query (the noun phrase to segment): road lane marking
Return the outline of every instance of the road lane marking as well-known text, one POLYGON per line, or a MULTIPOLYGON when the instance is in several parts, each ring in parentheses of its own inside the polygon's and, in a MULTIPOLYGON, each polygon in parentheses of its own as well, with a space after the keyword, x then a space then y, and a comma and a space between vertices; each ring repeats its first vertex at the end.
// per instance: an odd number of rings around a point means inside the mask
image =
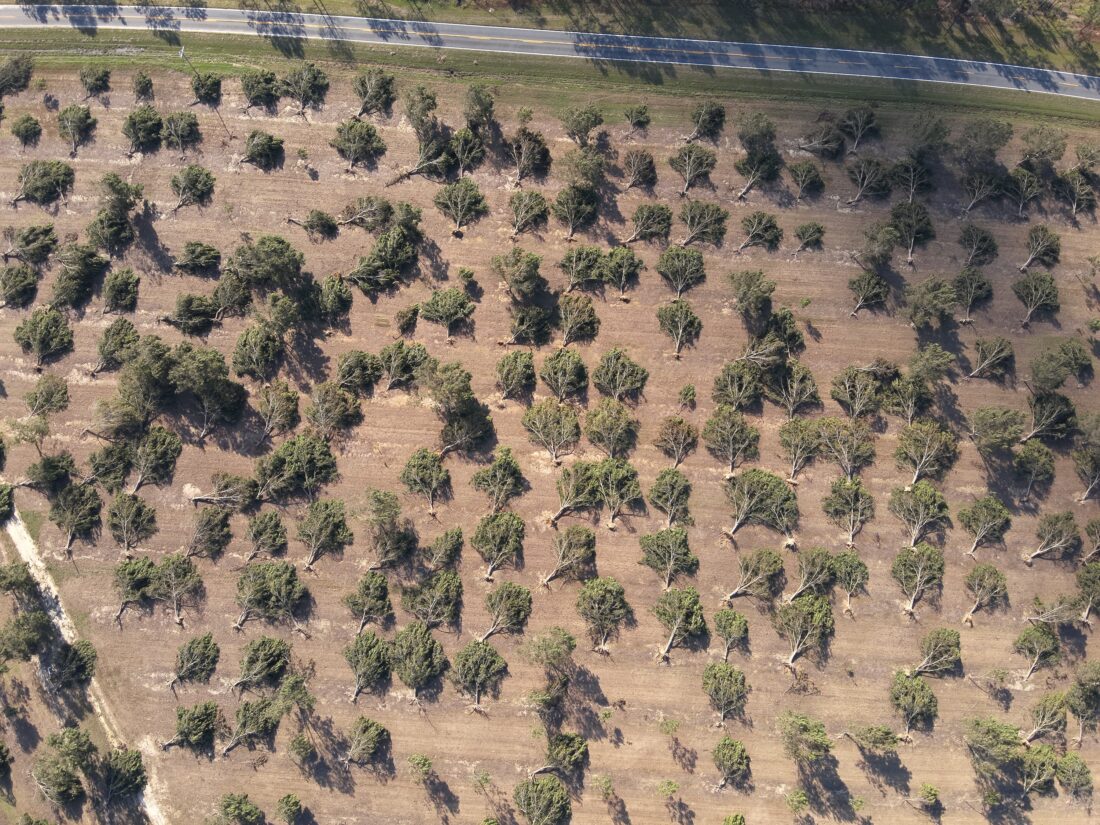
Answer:
MULTIPOLYGON (((588 51, 588 59, 633 62, 653 62, 767 71, 786 71, 803 73, 934 82, 1051 93, 1082 99, 1094 99, 1100 96, 1089 88, 1095 79, 1082 77, 1083 83, 1059 80, 1056 72, 1037 68, 911 55, 884 54, 922 60, 922 66, 895 64, 894 69, 905 73, 924 69, 924 78, 845 70, 814 70, 820 61, 868 67, 868 61, 837 60, 836 54, 863 55, 880 54, 841 49, 814 49, 753 43, 754 53, 730 52, 728 48, 748 45, 705 40, 706 49, 688 49, 678 46, 637 44, 649 38, 624 36, 635 43, 616 43, 618 36, 576 32, 550 32, 556 39, 520 37, 531 29, 496 29, 516 33, 509 36, 470 34, 441 29, 428 31, 405 27, 405 21, 377 21, 361 18, 319 18, 314 15, 303 15, 322 22, 241 15, 231 18, 209 17, 199 21, 186 17, 156 20, 141 14, 128 15, 121 8, 112 19, 97 19, 90 15, 60 16, 39 20, 25 16, 13 20, 15 6, 0 9, 0 27, 25 28, 67 26, 71 28, 142 29, 153 32, 173 31, 206 34, 315 37, 335 41, 344 40, 370 45, 464 49, 533 56, 586 58, 579 52, 588 51), (495 41, 513 45, 497 47, 455 43, 459 41, 495 41), (948 63, 955 68, 944 77, 930 76, 948 63), (768 54, 769 49, 807 52, 803 55, 768 54), (586 37, 606 38, 601 42, 577 42, 586 37), (521 44, 543 48, 539 51, 522 49, 521 44), (768 63, 787 60, 789 68, 768 63), (736 60, 751 60, 751 65, 738 65, 736 60), (692 60, 693 55, 705 56, 710 60, 692 60), (977 82, 972 75, 996 82, 977 82), (374 24, 355 27, 357 21, 374 24), (605 53, 591 54, 594 49, 604 49, 605 53), (960 69, 965 62, 971 72, 960 69), (222 29, 208 24, 221 23, 222 29)), ((698 41, 662 40, 679 44, 698 41)))

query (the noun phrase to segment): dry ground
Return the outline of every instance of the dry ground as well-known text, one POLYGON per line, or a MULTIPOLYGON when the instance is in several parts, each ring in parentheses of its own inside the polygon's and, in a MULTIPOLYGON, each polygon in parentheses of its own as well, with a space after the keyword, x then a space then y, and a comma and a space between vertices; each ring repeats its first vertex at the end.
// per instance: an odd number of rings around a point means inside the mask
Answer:
MULTIPOLYGON (((305 578, 315 601, 308 642, 287 629, 250 624, 242 634, 231 630, 244 520, 235 516, 236 541, 219 564, 201 563, 208 599, 180 631, 164 613, 129 614, 121 631, 115 624, 111 577, 119 554, 108 536, 64 559, 62 536, 43 518, 38 537, 75 622, 100 651, 99 674, 131 742, 147 748, 171 735, 175 705, 214 698, 232 715, 237 699, 228 690, 242 646, 263 632, 287 637, 299 659, 315 664, 318 730, 344 731, 363 712, 391 730, 396 775, 381 778, 361 770, 309 779, 291 762, 285 749, 295 725, 287 720, 265 765, 244 748, 213 762, 178 750, 155 756, 150 772, 174 822, 196 822, 227 791, 245 791, 268 812, 292 789, 322 823, 477 822, 493 808, 473 791, 473 772, 488 770, 503 801, 543 756, 538 717, 525 699, 541 676, 519 656, 520 638, 496 638, 511 672, 485 717, 466 712, 467 701, 448 685, 419 711, 402 688, 348 703, 348 671, 340 652, 356 628, 339 601, 370 560, 362 538, 339 560, 325 559, 305 578), (170 693, 164 687, 178 643, 209 629, 223 648, 214 683, 170 693), (427 753, 453 796, 435 811, 405 766, 410 753, 427 753)), ((704 665, 722 654, 715 649, 675 652, 667 668, 653 660, 664 633, 651 612, 661 586, 639 562, 638 535, 658 529, 656 516, 628 516, 614 533, 597 524, 599 572, 623 582, 637 618, 604 658, 581 647, 576 659, 592 675, 565 726, 590 738, 589 787, 578 789, 572 820, 579 825, 612 819, 590 777, 609 775, 624 805, 617 821, 714 823, 738 810, 753 824, 789 821, 782 796, 798 783, 795 768, 782 754, 773 724, 780 708, 796 709, 822 718, 834 735, 857 723, 892 723, 887 691, 891 672, 913 662, 920 635, 939 625, 957 627, 967 605, 962 580, 970 566, 961 529, 948 532, 944 595, 914 622, 904 616, 888 569, 904 534, 886 510, 886 495, 908 477, 891 460, 898 423, 892 419, 878 441, 879 461, 864 474, 880 510, 858 545, 871 570, 870 593, 857 599, 854 620, 840 617, 826 662, 805 665, 819 693, 791 696, 781 642, 766 617, 749 608, 751 656, 732 656, 752 685, 746 721, 725 726, 751 752, 754 793, 715 792, 710 750, 721 734, 699 685, 704 665), (681 807, 669 810, 656 788, 664 778, 679 782, 681 807), (657 728, 665 717, 682 722, 675 744, 657 728)), ((705 323, 700 344, 676 361, 656 324, 654 308, 671 297, 654 270, 659 248, 638 248, 648 266, 629 303, 602 302, 600 338, 580 350, 590 366, 611 346, 623 346, 650 370, 638 448, 632 456, 646 489, 667 461, 650 443, 684 383, 696 383, 701 404, 689 417, 700 426, 712 410, 710 380, 746 339, 724 275, 745 266, 762 267, 778 284, 776 299, 817 330, 803 357, 823 389, 841 368, 879 356, 904 362, 915 349, 915 334, 898 313, 849 317, 848 280, 856 271, 848 258, 863 228, 889 210, 883 202, 838 209, 850 187, 841 167, 827 163, 827 191, 818 201, 780 209, 784 188, 753 193, 738 205, 732 129, 726 129, 710 193, 732 211, 729 243, 704 250, 710 278, 688 296, 705 323), (827 228, 824 252, 735 255, 741 216, 754 207, 776 211, 789 238, 799 223, 819 219, 827 228)), ((229 82, 221 112, 234 138, 226 143, 215 115, 197 108, 206 140, 196 159, 219 177, 213 206, 159 218, 123 261, 143 274, 136 323, 142 333, 183 340, 173 328, 157 322, 181 291, 208 291, 210 284, 162 270, 157 247, 177 252, 189 239, 213 242, 227 255, 245 234, 282 233, 306 253, 307 267, 318 276, 350 269, 372 241, 356 229, 316 246, 284 219, 315 207, 335 212, 356 196, 383 192, 384 181, 415 153, 411 131, 398 115, 380 126, 389 149, 376 171, 351 175, 327 143, 336 122, 354 112, 347 77, 338 77, 325 109, 308 117, 241 115, 237 83, 229 82), (286 138, 287 166, 271 175, 237 163, 243 137, 256 126, 286 138)), ((376 351, 392 339, 394 311, 425 298, 463 266, 473 267, 483 290, 473 333, 448 344, 441 329, 422 322, 415 335, 439 358, 460 360, 474 375, 474 389, 491 404, 499 442, 514 448, 532 488, 515 506, 528 525, 524 568, 497 576, 534 587, 550 563, 551 534, 543 516, 556 508, 553 467, 524 437, 521 404, 498 401, 492 373, 508 323, 506 295, 489 272, 488 259, 508 247, 509 172, 491 162, 474 174, 493 211, 456 240, 430 202, 437 184, 414 179, 383 193, 423 206, 427 236, 436 246, 409 287, 373 303, 357 294, 349 334, 336 333, 291 361, 289 374, 305 394, 349 348, 376 351)), ((1010 652, 1030 599, 1073 590, 1072 569, 1043 561, 1028 569, 1019 556, 1032 543, 1035 513, 1018 511, 1005 549, 980 551, 1008 574, 1012 607, 962 630, 966 672, 1012 669, 1015 701, 1006 715, 963 678, 935 681, 941 716, 934 729, 903 748, 895 788, 875 786, 851 744, 837 740, 837 769, 851 796, 866 799, 863 816, 881 824, 925 821, 903 799, 928 781, 942 789, 948 823, 979 822, 978 794, 960 736, 964 717, 990 713, 1023 725, 1033 698, 1065 681, 1090 648, 1087 633, 1060 667, 1019 684, 1022 662, 1010 652)), ((994 303, 944 342, 964 353, 977 335, 997 332, 1013 338, 1021 370, 1049 336, 1074 334, 1094 314, 1073 275, 1097 249, 1094 222, 1071 226, 1057 211, 1045 216, 1063 235, 1063 263, 1055 272, 1064 296, 1057 321, 1019 330, 1020 307, 1009 288, 1023 254, 1024 226, 995 207, 974 217, 998 236, 1002 256, 987 270, 995 285, 994 303)), ((413 449, 436 444, 437 420, 415 396, 391 391, 366 402, 364 422, 339 449, 340 481, 324 491, 357 507, 370 486, 399 490, 398 472, 413 449)), ((119 73, 109 109, 93 102, 98 138, 76 157, 77 189, 54 219, 60 234, 80 232, 95 210, 95 182, 108 170, 143 184, 151 203, 171 204, 168 181, 183 162, 169 151, 128 160, 120 123, 131 104, 128 78, 119 73)), ((735 576, 736 553, 781 543, 774 534, 745 528, 734 548, 720 531, 728 522, 719 463, 700 451, 682 467, 694 483, 692 546, 702 562, 695 580, 710 616, 735 576)), ((254 457, 225 449, 249 436, 234 430, 185 447, 172 487, 142 491, 157 509, 160 531, 146 547, 155 558, 181 548, 191 524, 188 490, 206 488, 215 469, 249 473, 254 457)), ((55 422, 51 444, 84 460, 99 444, 81 434, 94 403, 114 391, 114 375, 88 378, 98 336, 110 320, 97 298, 75 322, 76 352, 49 369, 69 379, 73 404, 55 422)), ((451 457, 455 496, 432 520, 418 499, 404 497, 424 541, 455 525, 470 535, 485 503, 468 485, 476 463, 451 457)), ((898 279, 958 272, 958 193, 946 184, 931 196, 939 236, 898 279)), ((36 374, 9 334, 25 313, 5 309, 0 339, 1 417, 17 417, 36 374)), ((819 504, 837 470, 820 464, 808 471, 798 491, 802 515, 798 544, 840 549, 843 538, 822 517, 819 504)), ((625 139, 617 101, 607 103, 612 151, 647 145, 659 160, 657 198, 675 206, 678 180, 664 161, 681 130, 662 127, 636 139, 625 139)), ((480 560, 468 548, 460 568, 466 591, 461 631, 437 634, 451 656, 486 625, 480 560)), ((529 635, 558 623, 584 637, 573 607, 577 585, 537 591, 529 635)), ((959 463, 941 484, 954 513, 990 483, 972 446, 964 442, 959 463)), ((953 403, 964 413, 989 403, 1026 408, 1024 389, 953 378, 953 403)), ((628 234, 628 219, 644 194, 620 195, 585 240, 607 245, 628 234)), ((1064 454, 1045 509, 1075 508, 1082 520, 1097 514, 1097 504, 1071 505, 1078 483, 1064 454)), ((543 274, 560 287, 556 264, 568 246, 554 225, 520 243, 543 256, 543 274)), ((769 106, 787 153, 817 111, 780 102, 769 106)), ((1036 823, 1090 821, 1086 811, 1058 798, 1038 801, 1019 818, 1036 823)), ((771 406, 754 423, 762 430, 760 466, 782 472, 776 433, 782 417, 771 406)), ((191 100, 185 76, 157 75, 157 107, 168 112, 191 100)), ((5 203, 24 159, 5 135, 0 178, 5 203)), ((235 318, 213 331, 206 342, 228 354, 247 321, 235 318)), ((8 119, 30 110, 50 124, 38 92, 6 100, 8 119)), ((47 76, 45 86, 64 103, 81 96, 73 76, 47 76)), ((559 158, 570 146, 549 111, 536 118, 559 158)), ((913 112, 882 111, 886 138, 901 141, 913 112)), ((26 225, 46 218, 38 207, 4 208, 0 223, 26 225)), ((26 156, 60 158, 67 153, 51 124, 41 144, 26 156)), ((11 450, 6 477, 17 480, 33 457, 26 447, 11 450)), ((1094 387, 1071 387, 1067 393, 1083 408, 1096 408, 1094 387)), ((45 513, 45 499, 21 489, 20 511, 45 513)), ((815 812, 816 821, 856 819, 844 806, 815 812)), ((442 94, 443 119, 457 122, 459 96, 442 94)), ((17 784, 18 809, 44 810, 17 784)), ((1092 766, 1100 761, 1095 735, 1081 752, 1092 766)))

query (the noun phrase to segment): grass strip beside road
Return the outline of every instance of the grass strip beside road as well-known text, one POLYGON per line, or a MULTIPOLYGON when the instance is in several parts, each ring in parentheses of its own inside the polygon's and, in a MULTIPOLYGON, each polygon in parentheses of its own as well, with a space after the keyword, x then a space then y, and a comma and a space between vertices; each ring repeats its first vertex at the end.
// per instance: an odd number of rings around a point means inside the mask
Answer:
MULTIPOLYGON (((947 107, 963 114, 982 109, 1031 118, 1061 118, 1089 123, 1100 123, 1100 103, 1043 94, 923 82, 882 80, 780 72, 765 72, 672 65, 548 58, 396 46, 377 46, 294 38, 272 40, 266 37, 184 34, 188 57, 199 69, 235 75, 252 66, 285 67, 287 59, 310 59, 324 64, 331 73, 352 72, 364 64, 383 65, 422 82, 479 81, 499 84, 502 104, 537 105, 555 111, 573 103, 579 91, 615 101, 662 98, 654 113, 658 125, 663 116, 682 122, 682 110, 692 105, 691 98, 705 95, 804 102, 822 108, 861 100, 912 107, 947 107)), ((0 53, 28 53, 43 67, 72 68, 95 59, 120 70, 140 67, 185 71, 178 56, 180 36, 176 34, 101 29, 93 33, 56 29, 0 29, 0 53)))
POLYGON ((1077 0, 1056 0, 1050 14, 1032 13, 992 23, 977 17, 964 17, 952 23, 931 3, 902 3, 897 0, 860 0, 829 9, 810 9, 796 0, 677 0, 525 0, 518 2, 431 0, 266 0, 166 1, 164 5, 193 5, 200 8, 235 8, 259 11, 339 15, 606 33, 871 50, 982 60, 1100 74, 1100 56, 1092 40, 1080 37, 1080 21, 1072 13, 1077 0))

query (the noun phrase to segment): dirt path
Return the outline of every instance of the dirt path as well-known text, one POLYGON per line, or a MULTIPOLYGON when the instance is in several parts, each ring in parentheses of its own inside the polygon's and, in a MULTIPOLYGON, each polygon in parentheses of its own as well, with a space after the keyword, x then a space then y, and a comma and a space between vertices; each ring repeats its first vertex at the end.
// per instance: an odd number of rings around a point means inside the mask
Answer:
MULTIPOLYGON (((6 525, 6 531, 21 558, 28 566, 41 591, 43 605, 67 642, 74 643, 80 638, 75 626, 64 610, 57 588, 36 544, 17 511, 6 525)), ((88 688, 88 694, 93 710, 103 726, 112 746, 116 748, 125 744, 115 717, 97 680, 93 679, 88 688)), ((145 756, 145 765, 148 776, 148 783, 143 795, 144 806, 149 822, 153 825, 170 825, 161 808, 156 793, 156 778, 153 769, 154 744, 150 741, 142 743, 141 748, 145 756)))

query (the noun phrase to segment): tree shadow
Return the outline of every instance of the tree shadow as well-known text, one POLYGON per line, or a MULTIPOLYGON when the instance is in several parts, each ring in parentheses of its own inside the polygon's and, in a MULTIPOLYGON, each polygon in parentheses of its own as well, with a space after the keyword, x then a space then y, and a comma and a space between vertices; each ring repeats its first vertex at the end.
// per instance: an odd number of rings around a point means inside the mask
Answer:
POLYGON ((889 789, 899 794, 908 795, 910 791, 911 772, 901 761, 897 752, 876 753, 860 750, 861 759, 857 764, 865 773, 869 782, 883 794, 889 789))
POLYGON ((433 771, 424 779, 424 789, 436 812, 441 822, 445 823, 449 822, 449 815, 458 814, 460 807, 460 799, 451 789, 446 781, 433 771))
POLYGON ((698 754, 697 750, 686 745, 680 740, 678 736, 673 735, 670 739, 669 746, 669 752, 674 762, 686 773, 693 774, 695 770, 698 759, 698 754))
POLYGON ((617 794, 613 792, 606 801, 608 817, 614 825, 631 825, 632 821, 625 803, 623 799, 617 794))
POLYGON ((838 764, 837 759, 830 754, 809 765, 799 765, 799 772, 802 788, 806 792, 811 808, 815 811, 844 822, 857 821, 857 813, 853 807, 850 791, 837 772, 838 764))
POLYGON ((136 233, 137 246, 144 254, 150 265, 164 274, 169 274, 173 269, 175 262, 167 249, 161 242, 154 225, 154 216, 151 204, 146 200, 140 213, 135 216, 133 223, 136 233))
POLYGON ((694 825, 695 819, 695 814, 692 808, 685 803, 681 797, 666 799, 665 804, 666 810, 671 821, 677 825, 694 825))

